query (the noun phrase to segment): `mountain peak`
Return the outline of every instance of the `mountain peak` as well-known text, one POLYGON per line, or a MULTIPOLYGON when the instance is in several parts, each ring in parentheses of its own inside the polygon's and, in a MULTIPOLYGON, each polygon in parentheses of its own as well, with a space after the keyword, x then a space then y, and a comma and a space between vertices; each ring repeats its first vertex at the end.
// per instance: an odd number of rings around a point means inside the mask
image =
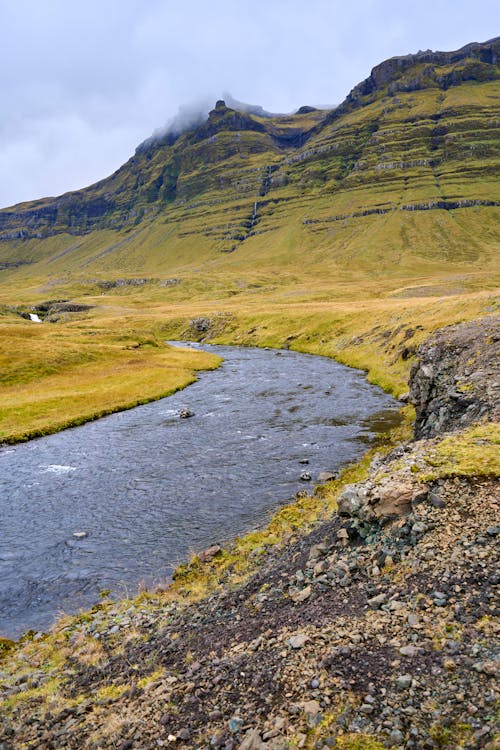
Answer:
POLYGON ((391 96, 399 92, 408 92, 431 88, 439 88, 444 90, 468 81, 496 80, 499 76, 498 66, 500 59, 500 36, 483 43, 472 42, 457 50, 448 52, 428 50, 401 56, 395 56, 384 61, 373 68, 369 77, 354 87, 337 111, 335 116, 342 114, 347 110, 367 103, 385 90, 391 96), (449 65, 451 70, 443 70, 449 65))
MULTIPOLYGON (((286 201, 296 188, 301 195, 309 189, 331 195, 349 193, 351 186, 380 181, 381 175, 401 179, 399 172, 414 169, 434 169, 442 162, 455 161, 464 151, 462 130, 459 140, 453 136, 457 118, 436 128, 434 122, 449 88, 465 85, 467 95, 479 86, 487 88, 500 77, 500 42, 498 38, 482 43, 473 43, 453 52, 426 51, 389 59, 374 67, 369 77, 355 87, 340 106, 330 111, 305 105, 291 115, 272 115, 256 105, 247 105, 224 94, 210 111, 208 102, 182 108, 168 126, 142 143, 132 158, 111 176, 85 189, 0 210, 0 241, 34 238, 66 233, 82 235, 95 229, 132 227, 159 212, 174 212, 191 200, 220 203, 222 195, 231 196, 231 201, 249 199, 251 207, 249 222, 254 232, 255 197, 274 192, 276 199, 286 201), (412 108, 417 109, 419 96, 424 106, 417 116, 431 119, 426 131, 412 142, 413 158, 406 158, 406 146, 399 154, 392 143, 384 144, 386 114, 405 103, 405 123, 412 108), (332 125, 358 109, 370 108, 378 99, 385 103, 359 119, 360 127, 351 133, 348 122, 344 129, 332 125), (380 127, 382 135, 372 137, 380 127)), ((467 154, 490 155, 489 134, 480 152, 474 139, 467 154)), ((449 188, 454 201, 440 200, 432 192, 429 199, 446 206, 460 203, 454 186, 449 188)), ((229 237, 250 235, 237 229, 229 237)), ((475 125, 469 138, 480 139, 475 125)), ((225 219, 213 225, 228 226, 225 219)), ((366 207, 362 202, 359 207, 360 216, 366 207)), ((224 236, 219 243, 225 248, 227 244, 224 236)), ((343 203, 337 213, 343 215, 343 203)))

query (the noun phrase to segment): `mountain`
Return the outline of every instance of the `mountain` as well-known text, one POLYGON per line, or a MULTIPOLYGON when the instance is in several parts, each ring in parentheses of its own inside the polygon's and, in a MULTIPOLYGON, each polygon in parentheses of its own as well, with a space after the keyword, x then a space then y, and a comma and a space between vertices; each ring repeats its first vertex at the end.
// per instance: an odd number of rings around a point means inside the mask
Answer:
POLYGON ((173 273, 205 262, 213 269, 251 268, 255 265, 301 269, 304 262, 322 269, 390 270, 396 265, 411 272, 425 264, 489 263, 496 247, 495 220, 500 199, 497 176, 500 37, 484 43, 472 43, 455 52, 424 52, 390 59, 375 67, 368 78, 353 89, 341 105, 330 111, 303 106, 293 115, 272 115, 254 107, 231 108, 219 100, 204 122, 180 134, 169 132, 144 141, 129 161, 109 177, 85 189, 0 210, 0 266, 4 278, 49 275, 65 272, 82 279, 95 274, 173 273))
MULTIPOLYGON (((197 369, 217 366, 218 358, 199 349, 167 346, 170 339, 295 349, 366 370, 369 380, 402 399, 401 425, 376 439, 364 457, 334 480, 297 493, 290 505, 279 504, 268 525, 223 545, 220 539, 176 568, 172 585, 117 602, 104 591, 91 611, 62 618, 48 634, 29 632, 17 644, 0 636, 0 748, 194 748, 382 750, 387 747, 492 750, 497 747, 493 706, 498 605, 492 592, 498 581, 498 463, 499 304, 493 288, 498 270, 498 209, 499 39, 450 52, 421 52, 383 62, 332 111, 304 105, 293 115, 274 115, 228 99, 181 133, 176 127, 146 140, 118 172, 89 188, 0 210, 0 444, 23 441, 157 399, 195 380, 197 369)), ((325 392, 308 382, 324 405, 324 426, 348 430, 345 420, 331 420, 331 405, 344 399, 335 375, 325 392)), ((176 446, 166 432, 158 447, 158 470, 166 471, 176 446)), ((290 399, 279 402, 268 418, 278 424, 297 408, 290 399)), ((367 430, 387 430, 383 411, 367 423, 367 430)), ((133 433, 140 442, 149 424, 139 413, 133 433)), ((250 377, 263 377, 272 393, 269 372, 252 369, 250 377)), ((62 503, 70 490, 57 480, 62 503)), ((218 478, 223 487, 226 467, 222 461, 218 478)))

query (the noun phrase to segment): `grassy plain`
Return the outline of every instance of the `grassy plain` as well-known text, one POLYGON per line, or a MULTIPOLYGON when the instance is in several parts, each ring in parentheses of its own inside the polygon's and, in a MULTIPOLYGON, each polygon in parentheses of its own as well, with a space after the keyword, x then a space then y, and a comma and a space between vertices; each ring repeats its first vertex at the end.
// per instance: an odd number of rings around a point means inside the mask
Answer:
MULTIPOLYGON (((80 294, 78 287, 59 289, 61 293, 76 292, 71 300, 91 306, 87 312, 62 314, 55 322, 33 323, 22 319, 4 303, 23 297, 4 285, 0 323, 0 441, 11 442, 41 435, 166 395, 194 381, 196 369, 216 367, 217 358, 202 352, 180 351, 164 344, 168 338, 200 339, 191 321, 201 317, 208 320, 209 330, 202 335, 217 343, 293 348, 297 350, 329 356, 345 364, 366 370, 370 380, 398 396, 407 391, 408 374, 418 345, 431 331, 446 325, 487 315, 498 310, 499 301, 495 291, 474 291, 475 284, 488 286, 488 281, 477 274, 464 279, 473 290, 465 292, 463 276, 459 295, 447 292, 458 282, 442 275, 413 279, 409 288, 407 278, 381 282, 367 277, 355 285, 341 280, 314 278, 307 285, 282 283, 272 286, 254 286, 251 281, 232 294, 238 282, 227 275, 213 276, 206 281, 205 293, 194 296, 193 281, 169 288, 150 283, 141 287, 80 294)), ((43 293, 25 295, 34 303, 46 297, 43 293)))
POLYGON ((0 319, 0 442, 16 442, 55 431, 168 395, 194 381, 196 370, 215 368, 220 360, 213 355, 168 347, 151 332, 143 330, 139 332, 122 327, 112 329, 96 321, 88 328, 75 323, 54 325, 0 319))

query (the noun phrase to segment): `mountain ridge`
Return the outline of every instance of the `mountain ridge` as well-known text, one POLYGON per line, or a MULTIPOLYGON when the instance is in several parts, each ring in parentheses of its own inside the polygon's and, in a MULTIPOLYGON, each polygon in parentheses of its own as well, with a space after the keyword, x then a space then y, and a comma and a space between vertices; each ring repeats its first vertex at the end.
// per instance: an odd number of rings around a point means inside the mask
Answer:
MULTIPOLYGON (((73 197, 79 199, 85 193, 106 183, 134 161, 137 155, 145 154, 163 145, 172 146, 185 135, 189 145, 214 135, 221 130, 234 131, 252 131, 269 134, 276 143, 284 148, 298 148, 332 122, 358 106, 363 106, 371 96, 388 85, 390 96, 399 91, 412 91, 429 87, 434 83, 445 89, 468 80, 494 80, 500 78, 500 71, 493 69, 499 65, 500 53, 500 36, 483 43, 471 43, 453 52, 429 51, 389 58, 373 68, 369 77, 355 86, 340 105, 330 111, 302 106, 294 115, 274 115, 267 113, 257 114, 259 108, 251 107, 237 111, 220 100, 202 125, 189 128, 178 134, 167 133, 164 137, 151 136, 138 146, 134 156, 111 175, 86 188, 71 191, 52 198, 42 198, 0 209, 0 228, 8 224, 8 216, 22 214, 37 206, 46 209, 46 202, 51 202, 50 208, 60 210, 61 205, 73 197), (454 70, 447 75, 436 76, 431 66, 451 65, 468 59, 475 62, 458 71, 454 70), (304 114, 319 113, 319 121, 311 127, 303 127, 304 114), (429 64, 424 72, 419 71, 405 80, 404 75, 408 70, 422 63, 429 64), (294 129, 289 126, 291 118, 297 118, 294 129), (13 213, 12 208, 19 209, 13 213), (293 131, 291 135, 285 131, 293 131), (265 121, 272 121, 271 125, 265 121)), ((89 201, 89 219, 99 215, 99 209, 89 201)))
POLYGON ((81 276, 91 271, 108 276, 118 267, 121 276, 146 272, 173 275, 197 262, 232 273, 232 267, 261 268, 277 263, 293 268, 307 258, 321 271, 357 266, 361 270, 390 269, 395 263, 413 268, 430 263, 475 262, 481 257, 488 261, 496 247, 495 215, 500 199, 496 176, 498 168, 498 93, 500 42, 498 37, 484 43, 473 43, 453 52, 423 52, 389 59, 374 67, 369 77, 353 88, 342 104, 330 111, 304 106, 292 115, 271 115, 251 106, 242 112, 220 100, 203 123, 176 135, 169 133, 145 140, 128 161, 108 177, 84 189, 0 210, 0 267, 4 278, 65 273, 81 276), (438 212, 431 223, 425 217, 429 211, 438 212))

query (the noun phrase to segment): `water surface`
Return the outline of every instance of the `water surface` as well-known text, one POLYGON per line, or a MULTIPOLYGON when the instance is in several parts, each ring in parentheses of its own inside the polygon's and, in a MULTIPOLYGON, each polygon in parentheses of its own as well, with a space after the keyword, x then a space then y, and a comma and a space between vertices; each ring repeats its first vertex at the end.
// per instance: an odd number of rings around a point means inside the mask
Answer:
POLYGON ((225 359, 219 370, 200 373, 198 382, 173 396, 30 442, 0 450, 0 635, 17 636, 28 628, 45 629, 59 612, 74 612, 95 602, 101 589, 133 594, 141 581, 149 585, 167 580, 174 566, 193 552, 216 542, 221 543, 266 522, 273 510, 307 485, 299 477, 307 469, 315 480, 322 470, 334 471, 362 455, 375 432, 398 421, 396 401, 366 381, 363 374, 326 358, 292 352, 234 347, 202 346, 225 359), (191 419, 178 418, 184 405, 196 414, 191 419), (84 531, 88 536, 78 539, 73 534, 84 531))

